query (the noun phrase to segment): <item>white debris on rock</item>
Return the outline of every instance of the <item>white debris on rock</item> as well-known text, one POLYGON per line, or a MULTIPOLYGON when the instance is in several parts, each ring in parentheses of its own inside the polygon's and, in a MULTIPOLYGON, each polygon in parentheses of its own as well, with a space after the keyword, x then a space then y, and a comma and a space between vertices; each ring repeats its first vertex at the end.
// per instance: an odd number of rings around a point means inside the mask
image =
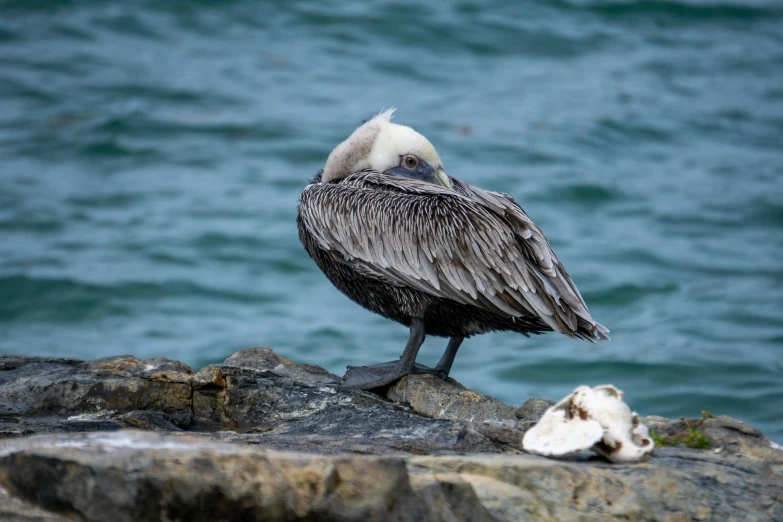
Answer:
POLYGON ((613 462, 630 462, 638 460, 653 450, 654 444, 647 427, 641 421, 638 415, 623 402, 623 392, 611 385, 604 385, 593 388, 584 385, 577 388, 569 395, 547 410, 537 424, 525 433, 523 440, 523 450, 545 456, 561 456, 589 449, 604 456, 613 462))

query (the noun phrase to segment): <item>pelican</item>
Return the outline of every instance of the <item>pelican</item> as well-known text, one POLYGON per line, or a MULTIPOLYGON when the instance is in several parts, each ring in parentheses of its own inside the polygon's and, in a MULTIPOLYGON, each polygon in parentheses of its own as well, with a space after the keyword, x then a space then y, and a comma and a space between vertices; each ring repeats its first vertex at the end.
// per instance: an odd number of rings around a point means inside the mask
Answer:
POLYGON ((391 122, 392 108, 365 122, 331 152, 322 171, 303 189, 299 203, 297 223, 301 242, 318 267, 341 292, 368 310, 409 327, 409 339, 399 360, 362 367, 348 366, 342 388, 370 390, 385 386, 411 373, 427 373, 447 378, 463 338, 494 331, 514 331, 527 336, 550 331, 593 342, 609 339, 607 329, 592 318, 581 295, 543 233, 509 194, 487 191, 447 175, 433 145, 414 129, 391 122), (416 356, 427 335, 450 338, 446 350, 434 369, 416 364, 416 356))

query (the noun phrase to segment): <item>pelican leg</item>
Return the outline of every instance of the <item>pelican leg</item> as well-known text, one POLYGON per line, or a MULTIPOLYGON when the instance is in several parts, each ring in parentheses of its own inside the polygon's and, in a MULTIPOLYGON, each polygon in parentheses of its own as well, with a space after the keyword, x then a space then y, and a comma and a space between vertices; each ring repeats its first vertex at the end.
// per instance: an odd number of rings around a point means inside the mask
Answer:
POLYGON ((458 350, 464 339, 464 337, 452 337, 449 342, 440 360, 435 367, 435 372, 442 372, 441 376, 444 380, 448 377, 458 350))
POLYGON ((344 390, 353 389, 370 390, 386 386, 407 375, 414 373, 438 374, 439 371, 415 363, 418 352, 425 339, 425 328, 423 319, 413 317, 410 328, 410 335, 403 354, 398 361, 393 361, 367 366, 349 366, 340 388, 344 390))

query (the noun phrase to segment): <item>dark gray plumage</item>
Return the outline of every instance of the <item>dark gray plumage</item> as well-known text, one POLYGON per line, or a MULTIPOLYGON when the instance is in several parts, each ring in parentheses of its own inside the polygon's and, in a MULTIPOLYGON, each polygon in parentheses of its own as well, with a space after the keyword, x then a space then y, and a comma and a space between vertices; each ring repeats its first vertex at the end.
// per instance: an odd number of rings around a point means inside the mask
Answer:
MULTIPOLYGON (((417 160, 415 169, 402 163, 412 155, 400 153, 399 166, 379 172, 370 168, 343 175, 331 174, 325 183, 320 174, 302 192, 299 207, 298 224, 300 239, 310 256, 338 289, 363 307, 411 328, 411 338, 401 361, 367 367, 345 383, 350 387, 369 389, 384 385, 412 371, 447 375, 463 337, 498 330, 514 331, 528 335, 554 330, 571 337, 593 341, 608 339, 608 330, 592 319, 583 299, 541 231, 509 195, 483 190, 453 178, 443 179, 442 167, 428 163, 440 163, 436 153, 423 146, 421 156, 412 156, 417 160), (436 370, 413 366, 417 351, 426 334, 453 338, 436 370)), ((389 116, 371 141, 381 141, 389 116)), ((407 151, 408 141, 399 139, 401 151, 407 151)), ((326 165, 333 168, 338 147, 326 165)), ((351 162, 361 165, 353 148, 351 162)), ((377 146, 372 145, 373 155, 378 155, 377 146)), ((406 133, 418 134, 406 127, 406 133)))

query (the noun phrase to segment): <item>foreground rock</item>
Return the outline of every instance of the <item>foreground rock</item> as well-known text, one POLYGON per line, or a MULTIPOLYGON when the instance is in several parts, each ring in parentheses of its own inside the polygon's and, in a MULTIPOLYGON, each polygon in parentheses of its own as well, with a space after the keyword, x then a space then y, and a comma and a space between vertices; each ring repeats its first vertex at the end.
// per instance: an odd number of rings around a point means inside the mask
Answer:
MULTIPOLYGON (((198 372, 179 362, 162 359, 140 360, 130 357, 113 357, 84 362, 66 359, 11 357, 0 357, 0 438, 52 432, 104 431, 131 428, 178 432, 199 432, 204 437, 231 442, 244 442, 281 450, 309 451, 324 454, 347 452, 390 455, 429 454, 447 452, 505 452, 511 449, 480 432, 481 427, 458 419, 475 416, 476 393, 430 378, 426 382, 457 393, 442 394, 442 409, 449 413, 439 420, 416 414, 408 404, 394 403, 367 392, 339 393, 337 389, 339 378, 316 366, 297 365, 267 349, 251 349, 233 353, 222 365, 210 365, 198 372)), ((488 396, 479 400, 491 414, 483 413, 481 420, 515 420, 515 410, 488 396)))
MULTIPOLYGON (((0 520, 551 520, 783 520, 783 453, 753 428, 728 417, 707 418, 698 428, 710 441, 709 449, 657 448, 648 462, 617 466, 586 454, 559 461, 521 453, 521 437, 552 401, 530 400, 518 409, 430 376, 412 376, 390 387, 383 398, 366 392, 338 392, 339 378, 317 367, 295 364, 263 348, 236 352, 220 365, 211 365, 197 372, 177 361, 115 357, 86 362, 51 358, 0 357, 0 516, 0 520)), ((655 416, 643 420, 661 435, 675 435, 687 426, 655 416)))

